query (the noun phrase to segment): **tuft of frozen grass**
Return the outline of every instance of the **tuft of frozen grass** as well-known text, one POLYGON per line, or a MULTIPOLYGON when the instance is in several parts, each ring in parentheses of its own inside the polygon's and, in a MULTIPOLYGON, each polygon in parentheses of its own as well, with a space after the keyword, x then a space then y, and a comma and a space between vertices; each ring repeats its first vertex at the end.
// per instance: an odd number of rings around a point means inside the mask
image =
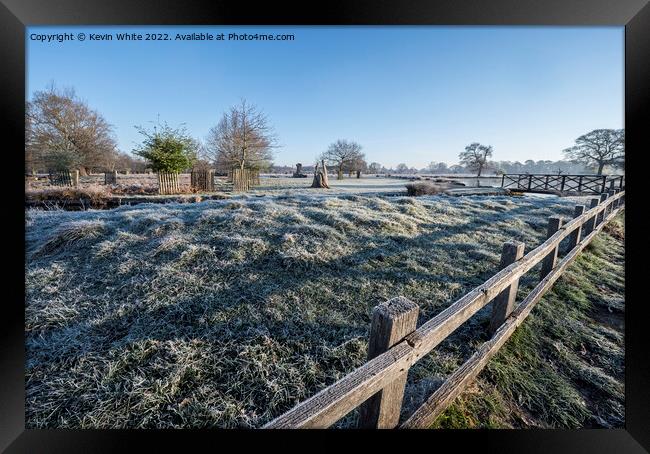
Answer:
POLYGON ((414 183, 410 183, 405 185, 407 192, 408 196, 416 196, 437 194, 443 191, 448 188, 442 186, 427 182, 416 182, 414 183))
MULTIPOLYGON (((573 203, 559 199, 492 197, 388 197, 354 194, 331 196, 298 193, 280 196, 250 197, 185 204, 123 206, 114 210, 77 212, 29 210, 25 232, 29 251, 26 272, 27 427, 59 427, 76 428, 259 427, 364 363, 372 307, 399 294, 420 304, 420 323, 434 316, 467 291, 497 271, 502 243, 513 239, 527 242, 527 251, 544 241, 548 215, 572 216, 573 203)), ((489 312, 483 311, 413 370, 405 402, 415 402, 419 392, 470 355, 481 338, 489 312)), ((336 427, 354 425, 354 413, 336 427)), ((599 343, 612 336, 600 332, 599 343)))
POLYGON ((101 237, 106 229, 104 222, 97 220, 81 220, 79 221, 74 221, 63 224, 50 234, 45 236, 44 240, 37 247, 34 252, 34 256, 52 255, 61 252, 66 252, 72 249, 80 250, 93 241, 101 237))

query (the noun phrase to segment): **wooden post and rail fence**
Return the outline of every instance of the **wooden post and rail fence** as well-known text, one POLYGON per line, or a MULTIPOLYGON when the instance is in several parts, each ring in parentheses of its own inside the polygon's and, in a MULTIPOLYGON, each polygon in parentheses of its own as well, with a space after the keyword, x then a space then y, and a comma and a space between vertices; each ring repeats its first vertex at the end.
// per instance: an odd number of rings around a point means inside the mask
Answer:
POLYGON ((397 428, 409 369, 488 303, 493 302, 489 329, 492 336, 461 366, 402 424, 400 428, 428 428, 478 374, 578 255, 622 208, 625 192, 619 188, 614 188, 598 197, 591 199, 590 208, 580 205, 575 206, 573 218, 566 223, 562 217, 553 216, 548 219, 547 240, 524 256, 524 242, 508 242, 504 244, 500 264, 501 270, 481 285, 466 294, 436 316, 417 328, 418 305, 403 297, 397 297, 381 304, 373 309, 367 362, 335 383, 266 424, 263 428, 327 428, 359 406, 359 428, 397 428), (515 304, 519 278, 541 262, 540 281, 520 303, 515 304), (567 237, 568 251, 562 259, 558 258, 559 244, 567 237))
POLYGON ((528 192, 553 193, 566 193, 589 194, 599 195, 608 189, 624 189, 624 176, 590 175, 564 175, 542 174, 503 174, 501 187, 515 191, 528 192))

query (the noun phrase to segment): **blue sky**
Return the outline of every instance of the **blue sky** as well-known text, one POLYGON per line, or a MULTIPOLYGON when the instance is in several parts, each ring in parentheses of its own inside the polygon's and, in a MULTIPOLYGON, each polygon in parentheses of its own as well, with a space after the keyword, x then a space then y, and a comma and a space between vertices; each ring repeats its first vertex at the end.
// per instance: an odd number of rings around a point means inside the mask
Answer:
POLYGON ((282 146, 276 153, 276 164, 312 163, 317 155, 339 137, 360 142, 368 160, 390 167, 402 162, 420 169, 432 161, 456 162, 465 145, 475 141, 494 146, 494 160, 562 159, 561 150, 573 144, 574 138, 595 128, 624 128, 624 29, 620 27, 241 27, 226 26, 139 27, 29 27, 27 31, 27 98, 35 91, 45 89, 52 81, 59 87, 74 87, 78 95, 113 124, 120 149, 129 153, 141 139, 134 127, 160 118, 174 126, 184 122, 191 135, 202 140, 228 107, 245 98, 267 113, 282 146), (31 34, 72 33, 168 33, 172 41, 86 41, 42 42, 30 39, 31 34), (175 33, 230 33, 294 33, 294 41, 174 41, 175 33))

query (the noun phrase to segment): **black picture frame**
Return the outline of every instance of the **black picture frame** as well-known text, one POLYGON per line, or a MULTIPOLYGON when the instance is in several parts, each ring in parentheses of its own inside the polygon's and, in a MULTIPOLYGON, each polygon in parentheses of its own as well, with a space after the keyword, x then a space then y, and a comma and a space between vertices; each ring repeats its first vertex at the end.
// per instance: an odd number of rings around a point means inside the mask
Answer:
MULTIPOLYGON (((24 267, 16 266, 24 258, 24 182, 18 170, 23 165, 25 86, 25 27, 32 25, 148 25, 210 24, 285 25, 524 25, 583 26, 604 25, 625 26, 625 122, 627 149, 626 204, 633 208, 626 216, 628 244, 639 244, 635 229, 645 223, 641 209, 635 209, 641 199, 634 174, 642 171, 643 140, 650 103, 650 6, 646 0, 551 0, 464 0, 391 2, 347 1, 337 0, 302 6, 287 3, 218 1, 210 2, 157 0, 100 2, 96 0, 3 0, 0 10, 1 62, 0 80, 3 123, 8 127, 3 136, 4 155, 7 168, 3 184, 12 191, 5 195, 5 248, 12 252, 4 261, 6 281, 0 325, 0 449, 9 452, 107 452, 130 450, 142 443, 151 451, 160 447, 182 446, 187 451, 188 443, 207 442, 208 447, 225 448, 224 431, 25 430, 24 335, 24 267)), ((492 431, 392 431, 386 432, 332 431, 302 432, 299 438, 328 435, 336 443, 340 437, 359 436, 382 443, 394 438, 407 450, 414 440, 436 450, 467 448, 504 452, 648 452, 650 448, 650 370, 648 358, 649 332, 644 312, 645 298, 632 298, 633 290, 644 285, 633 273, 635 257, 642 257, 639 248, 630 248, 626 269, 625 360, 626 418, 625 429, 492 431)), ((299 434, 267 431, 228 432, 237 438, 237 444, 254 439, 265 439, 281 448, 294 445, 301 450, 312 447, 296 441, 299 434)))

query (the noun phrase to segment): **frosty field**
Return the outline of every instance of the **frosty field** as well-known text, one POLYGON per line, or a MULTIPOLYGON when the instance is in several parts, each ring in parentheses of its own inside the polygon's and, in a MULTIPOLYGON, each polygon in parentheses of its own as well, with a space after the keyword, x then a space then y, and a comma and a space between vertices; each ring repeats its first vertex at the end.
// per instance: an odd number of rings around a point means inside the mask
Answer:
MULTIPOLYGON (((265 197, 247 196, 227 200, 182 204, 124 206, 114 210, 77 212, 28 210, 26 223, 26 423, 29 428, 55 427, 84 428, 259 427, 365 362, 371 310, 375 305, 400 294, 419 304, 421 324, 497 271, 503 241, 524 240, 527 252, 545 239, 547 218, 552 215, 572 216, 576 198, 426 196, 417 198, 339 193, 325 197, 299 190, 293 195, 268 188, 265 197)), ((411 369, 403 412, 413 411, 484 339, 490 305, 411 369)), ((338 424, 338 428, 354 425, 354 412, 338 424)), ((578 422, 558 420, 554 425, 573 428, 578 422)), ((531 286, 524 278, 521 291, 531 286)))

